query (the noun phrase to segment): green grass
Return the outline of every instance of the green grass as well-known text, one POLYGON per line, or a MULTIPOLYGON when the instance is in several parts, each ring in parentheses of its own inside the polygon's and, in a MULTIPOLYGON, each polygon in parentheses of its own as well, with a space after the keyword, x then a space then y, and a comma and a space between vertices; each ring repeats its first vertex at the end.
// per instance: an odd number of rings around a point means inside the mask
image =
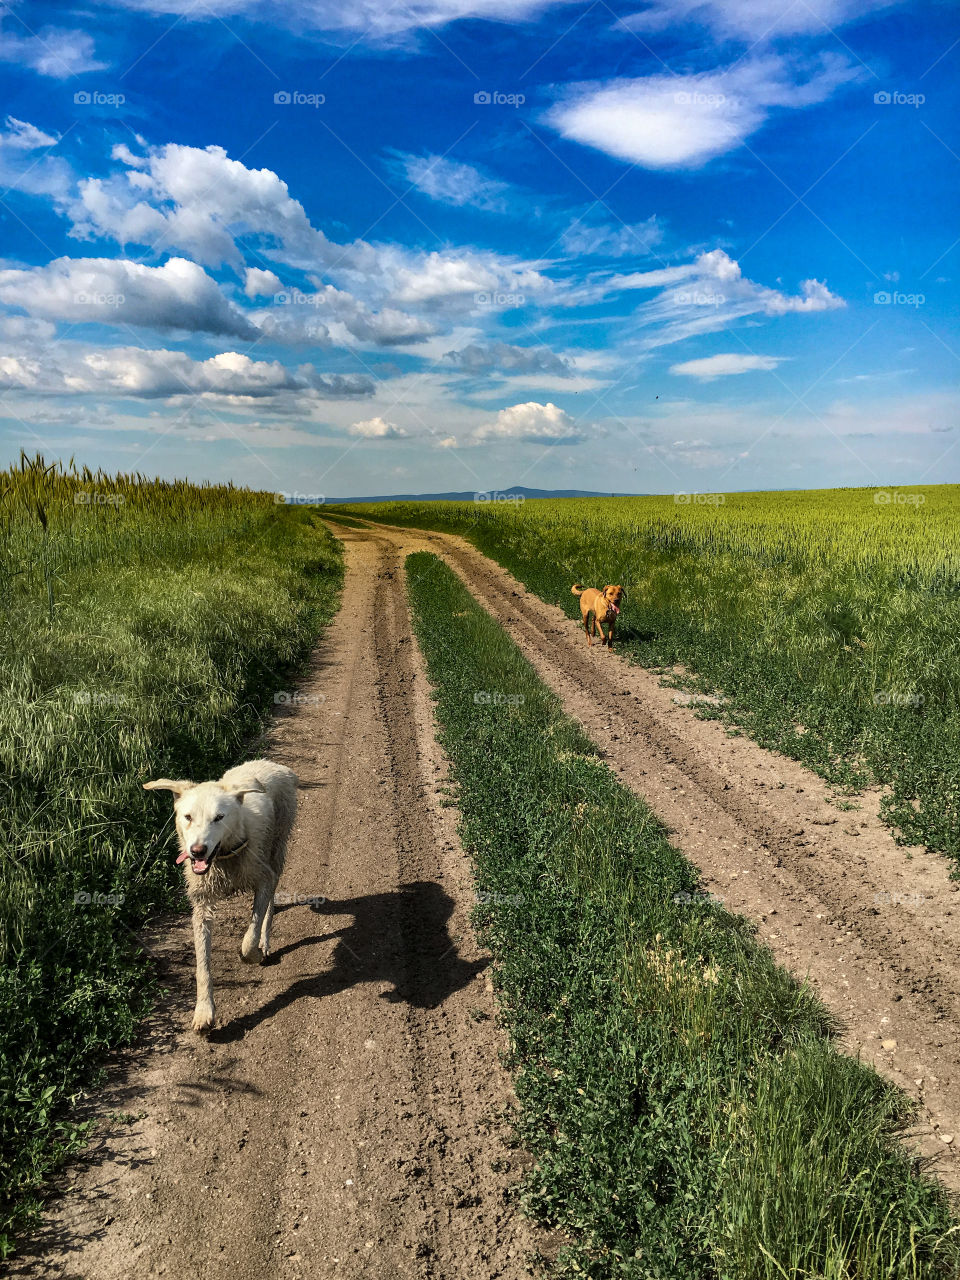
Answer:
POLYGON ((542 597, 576 616, 570 584, 620 582, 627 588, 618 630, 628 655, 650 667, 682 667, 695 675, 697 688, 723 691, 727 705, 700 713, 734 720, 759 742, 805 763, 838 786, 884 788, 883 815, 905 842, 922 843, 960 859, 960 488, 931 485, 900 494, 872 489, 720 495, 714 506, 654 498, 529 501, 520 505, 459 503, 383 504, 353 508, 358 514, 395 523, 460 532, 542 597))
POLYGON ((699 892, 696 870, 675 850, 643 801, 621 786, 508 637, 437 557, 419 552, 406 560, 415 626, 435 692, 441 740, 451 760, 463 840, 474 860, 480 901, 475 917, 490 948, 519 1104, 518 1137, 536 1159, 523 1193, 530 1211, 568 1240, 550 1271, 556 1276, 628 1280, 950 1280, 960 1271, 960 1246, 946 1197, 896 1141, 911 1116, 910 1100, 871 1070, 836 1053, 829 1017, 809 989, 796 983, 755 939, 749 924, 699 892))
POLYGON ((160 775, 214 777, 240 758, 272 709, 275 693, 295 687, 296 674, 335 607, 343 570, 338 544, 307 510, 275 506, 271 495, 48 469, 37 459, 0 475, 0 591, 5 615, 0 664, 0 1254, 35 1216, 42 1179, 87 1137, 71 1118, 70 1102, 90 1084, 92 1070, 105 1050, 130 1041, 153 993, 153 978, 140 933, 149 916, 181 905, 181 879, 174 864, 168 810, 141 789, 143 781, 160 775))

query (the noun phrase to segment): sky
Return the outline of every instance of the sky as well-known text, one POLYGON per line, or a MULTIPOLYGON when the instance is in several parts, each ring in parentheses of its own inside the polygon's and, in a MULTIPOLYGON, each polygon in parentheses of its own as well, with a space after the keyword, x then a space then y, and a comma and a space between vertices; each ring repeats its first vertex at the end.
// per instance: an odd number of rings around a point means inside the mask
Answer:
POLYGON ((10 0, 0 11, 0 434, 3 462, 38 453, 103 469, 250 485, 304 501, 371 493, 504 490, 514 485, 654 494, 960 481, 958 359, 960 17, 953 3, 883 0, 437 0, 100 0, 97 5, 10 0))

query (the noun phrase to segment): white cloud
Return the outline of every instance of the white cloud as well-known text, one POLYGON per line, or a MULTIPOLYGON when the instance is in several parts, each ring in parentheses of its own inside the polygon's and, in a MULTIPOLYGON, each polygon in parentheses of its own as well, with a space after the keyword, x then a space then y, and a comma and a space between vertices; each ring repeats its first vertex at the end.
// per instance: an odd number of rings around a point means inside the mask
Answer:
POLYGON ((251 313, 251 320, 269 337, 288 343, 319 343, 352 346, 358 343, 389 347, 422 342, 434 333, 434 326, 430 321, 392 307, 373 310, 350 293, 330 285, 318 284, 315 290, 306 293, 293 289, 285 289, 275 294, 273 308, 251 313))
POLYGON ((36 151, 55 147, 59 139, 31 123, 8 116, 0 136, 0 185, 6 190, 16 190, 35 195, 48 196, 59 202, 66 198, 74 183, 74 176, 70 167, 62 157, 49 155, 36 156, 36 151))
POLYGON ((649 255, 663 239, 663 228, 653 214, 645 222, 634 224, 610 224, 598 225, 586 219, 573 222, 562 235, 561 243, 564 253, 577 257, 585 256, 622 257, 631 256, 640 257, 649 255))
POLYGON ((396 157, 395 164, 406 181, 424 195, 436 202, 459 207, 467 206, 489 212, 504 213, 509 207, 510 185, 491 177, 472 165, 455 161, 443 156, 432 154, 423 156, 401 153, 396 157))
POLYGON ((605 287, 610 292, 656 289, 658 293, 634 312, 630 322, 636 331, 648 330, 641 347, 648 350, 698 335, 729 328, 737 321, 752 315, 778 317, 793 313, 807 314, 841 308, 846 305, 843 299, 832 293, 824 282, 810 279, 800 282, 800 293, 791 295, 744 278, 739 264, 720 248, 700 255, 691 263, 645 272, 610 277, 605 287))
POLYGON ((799 108, 824 101, 843 85, 859 78, 861 72, 838 54, 825 54, 809 72, 777 54, 745 58, 729 67, 703 73, 673 76, 665 74, 571 87, 547 115, 548 122, 564 137, 651 169, 700 168, 711 159, 736 149, 761 127, 772 109, 799 108))
POLYGON ((355 422, 348 429, 351 435, 372 439, 394 439, 406 437, 408 433, 403 429, 379 416, 367 420, 355 422))
POLYGON ((42 267, 0 270, 0 303, 20 307, 32 316, 76 322, 103 322, 147 327, 165 332, 170 330, 254 337, 258 332, 241 311, 225 298, 216 282, 196 264, 181 258, 172 258, 160 267, 151 267, 124 259, 88 258, 82 259, 59 258, 42 267))
POLYGON ((418 29, 435 29, 461 19, 483 19, 506 22, 524 22, 551 6, 551 0, 421 0, 412 6, 383 4, 381 0, 355 0, 350 6, 331 0, 289 0, 281 7, 267 0, 208 0, 199 8, 195 0, 117 0, 127 8, 154 13, 176 15, 195 20, 241 15, 250 20, 260 19, 274 23, 283 19, 295 30, 358 31, 369 41, 397 42, 418 29))
POLYGON ((120 143, 111 154, 124 168, 108 178, 83 179, 68 211, 73 223, 71 234, 78 238, 106 237, 115 241, 186 253, 205 266, 228 265, 241 274, 247 270, 238 237, 255 243, 260 257, 300 270, 328 274, 367 303, 471 306, 477 292, 527 294, 549 288, 549 281, 524 264, 491 252, 466 249, 425 252, 396 245, 379 245, 360 240, 340 246, 313 227, 302 205, 291 196, 287 185, 270 169, 253 170, 230 158, 222 147, 198 148, 174 144, 149 149, 140 157, 120 143))
POLYGON ((473 434, 473 441, 506 440, 547 445, 580 443, 584 437, 574 421, 568 414, 553 403, 542 404, 532 401, 501 409, 494 420, 480 426, 473 434))
POLYGON ((756 371, 768 371, 776 369, 784 358, 749 354, 723 353, 709 357, 694 359, 670 366, 670 374, 685 376, 692 376, 704 381, 712 380, 722 376, 736 375, 756 371))
POLYGON ((722 35, 732 35, 754 42, 803 33, 822 34, 847 22, 893 6, 899 0, 804 0, 800 3, 790 3, 786 0, 651 0, 642 11, 621 20, 622 25, 633 31, 652 31, 699 22, 722 35))
POLYGON ((478 373, 494 370, 510 373, 547 373, 563 376, 571 374, 570 362, 543 345, 524 347, 497 341, 485 344, 473 343, 462 348, 445 353, 444 359, 454 364, 466 373, 478 373))
POLYGON ((227 350, 201 362, 180 351, 134 347, 88 348, 72 343, 60 343, 49 358, 26 354, 5 358, 0 372, 7 386, 47 394, 92 394, 143 399, 164 399, 173 405, 198 397, 242 407, 265 400, 274 400, 273 409, 293 408, 305 412, 318 401, 355 398, 372 394, 376 383, 366 375, 318 373, 309 363, 292 370, 277 361, 257 361, 244 354, 227 350))
POLYGON ((248 298, 253 299, 264 296, 271 296, 282 290, 282 283, 276 274, 269 270, 247 267, 245 273, 244 282, 244 292, 248 298))
POLYGON ((6 133, 0 136, 0 144, 11 149, 27 151, 54 146, 59 141, 59 137, 50 135, 31 123, 20 120, 12 116, 7 116, 5 121, 6 133))
POLYGON ((57 79, 66 79, 82 73, 103 69, 106 64, 96 59, 93 38, 84 31, 45 27, 35 34, 21 34, 12 30, 0 31, 0 60, 28 67, 42 75, 57 79))

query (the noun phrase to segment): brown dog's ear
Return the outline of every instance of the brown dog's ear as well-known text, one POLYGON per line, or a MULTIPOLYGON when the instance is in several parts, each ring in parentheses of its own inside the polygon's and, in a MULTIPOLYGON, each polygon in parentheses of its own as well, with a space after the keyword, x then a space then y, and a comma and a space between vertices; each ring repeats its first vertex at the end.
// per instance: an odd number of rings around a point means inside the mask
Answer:
POLYGON ((172 780, 163 778, 147 782, 143 785, 143 789, 148 790, 160 790, 164 789, 172 791, 178 799, 185 792, 192 789, 195 785, 192 781, 184 780, 172 780))

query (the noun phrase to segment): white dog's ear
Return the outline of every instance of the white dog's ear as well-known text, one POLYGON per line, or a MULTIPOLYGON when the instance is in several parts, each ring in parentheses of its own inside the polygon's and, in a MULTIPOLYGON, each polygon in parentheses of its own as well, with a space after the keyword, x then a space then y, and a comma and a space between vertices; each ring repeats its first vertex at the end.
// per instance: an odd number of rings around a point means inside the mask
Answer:
POLYGON ((236 798, 242 805, 244 795, 251 793, 265 793, 265 788, 257 781, 255 780, 248 784, 244 784, 234 789, 230 789, 228 793, 236 798))
POLYGON ((149 790, 160 790, 164 789, 172 791, 177 798, 187 791, 192 789, 195 785, 192 781, 182 780, 173 780, 162 778, 144 783, 142 789, 149 790))

